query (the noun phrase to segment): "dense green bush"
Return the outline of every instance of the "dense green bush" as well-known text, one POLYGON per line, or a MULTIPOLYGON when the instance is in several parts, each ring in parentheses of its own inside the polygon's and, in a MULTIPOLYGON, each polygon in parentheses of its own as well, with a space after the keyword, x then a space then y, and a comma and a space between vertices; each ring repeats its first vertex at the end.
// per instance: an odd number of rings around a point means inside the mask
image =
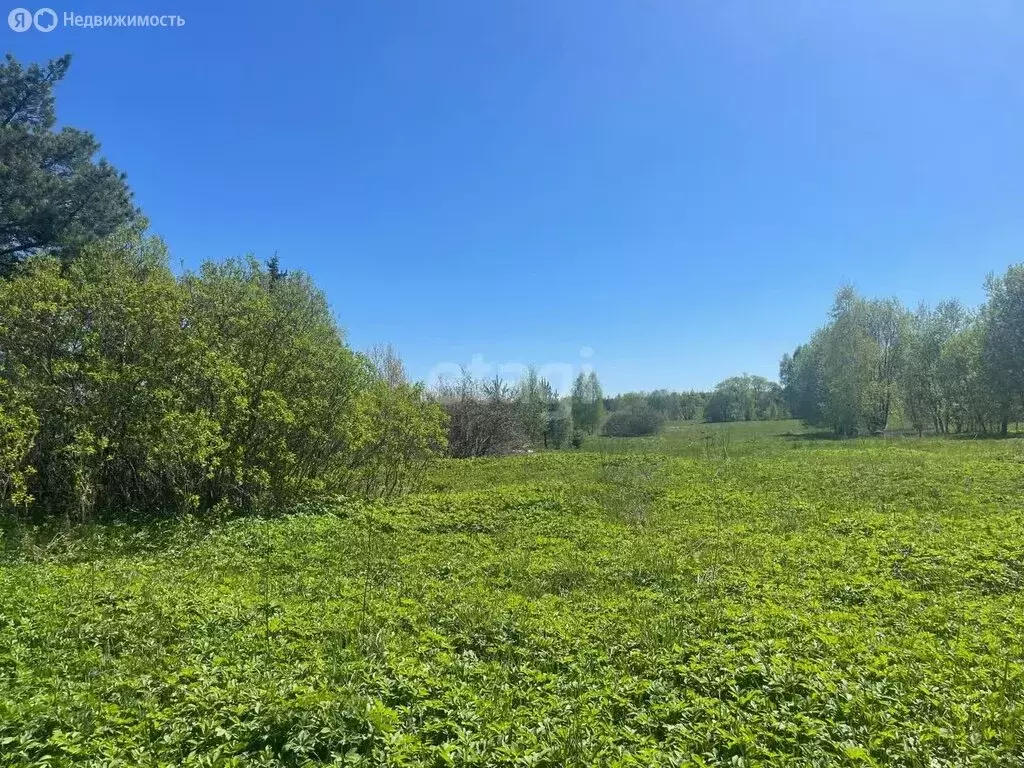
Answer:
POLYGON ((665 420, 663 414, 644 404, 640 403, 614 412, 609 415, 603 426, 603 432, 606 436, 617 437, 629 437, 653 435, 658 433, 662 429, 665 420))
POLYGON ((32 500, 27 489, 27 480, 34 471, 27 461, 28 457, 38 426, 38 421, 33 410, 21 400, 20 394, 7 382, 0 380, 0 500, 9 499, 11 504, 16 507, 27 506, 32 500))
POLYGON ((418 388, 386 382, 368 359, 349 350, 322 294, 303 273, 268 271, 253 259, 210 263, 177 279, 169 269, 163 245, 134 231, 93 246, 68 267, 45 255, 30 258, 14 278, 0 283, 0 428, 5 439, 0 461, 0 503, 27 508, 35 519, 59 516, 69 521, 230 510, 253 511, 282 507, 302 499, 337 493, 391 494, 410 483, 427 458, 443 445, 443 414, 418 388))

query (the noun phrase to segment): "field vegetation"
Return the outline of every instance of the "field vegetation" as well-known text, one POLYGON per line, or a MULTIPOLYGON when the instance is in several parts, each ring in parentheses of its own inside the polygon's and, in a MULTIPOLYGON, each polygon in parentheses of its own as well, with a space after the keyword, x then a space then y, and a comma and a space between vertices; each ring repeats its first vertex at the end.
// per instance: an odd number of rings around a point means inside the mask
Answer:
POLYGON ((9 531, 0 579, 0 743, 6 764, 359 765, 1009 765, 1023 760, 1024 500, 1019 490, 1024 454, 1019 440, 824 439, 789 422, 746 425, 672 424, 659 443, 596 437, 579 452, 446 461, 432 469, 425 489, 392 502, 341 501, 269 518, 240 518, 213 528, 197 525, 83 527, 54 540, 25 528, 9 531))

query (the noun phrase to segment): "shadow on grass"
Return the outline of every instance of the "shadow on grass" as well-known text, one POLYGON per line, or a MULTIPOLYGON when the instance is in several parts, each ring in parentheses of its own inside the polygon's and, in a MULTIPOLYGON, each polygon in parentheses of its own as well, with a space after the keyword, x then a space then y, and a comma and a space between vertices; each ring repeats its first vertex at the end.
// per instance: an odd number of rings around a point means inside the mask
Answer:
POLYGON ((44 561, 71 563, 103 559, 109 557, 121 557, 163 553, 173 548, 186 546, 200 539, 210 529, 210 524, 194 520, 161 520, 142 523, 106 522, 67 526, 56 522, 33 524, 8 518, 0 520, 0 563, 23 561, 39 562, 44 561))
POLYGON ((1024 438, 1024 432, 1018 431, 1011 431, 1006 434, 994 433, 969 433, 938 435, 932 435, 936 437, 944 437, 948 439, 957 440, 985 441, 986 440, 1004 440, 1024 438))
POLYGON ((801 433, 781 433, 777 436, 788 441, 843 441, 860 440, 872 438, 880 440, 893 439, 940 439, 966 441, 1001 440, 1024 438, 1024 431, 1011 431, 1005 435, 994 433, 974 433, 944 434, 931 431, 926 431, 920 434, 915 430, 889 430, 884 433, 864 434, 853 436, 839 435, 829 430, 820 430, 801 433))
POLYGON ((833 441, 848 440, 852 438, 842 436, 830 431, 821 430, 798 433, 788 432, 779 434, 778 437, 790 441, 833 441))

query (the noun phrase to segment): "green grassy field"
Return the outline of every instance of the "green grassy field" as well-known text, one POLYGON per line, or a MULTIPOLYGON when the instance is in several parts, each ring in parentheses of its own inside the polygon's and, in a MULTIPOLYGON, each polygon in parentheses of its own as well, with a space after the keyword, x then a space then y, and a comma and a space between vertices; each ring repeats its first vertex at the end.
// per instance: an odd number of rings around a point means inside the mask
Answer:
POLYGON ((145 765, 810 765, 1003 766, 1024 763, 1024 596, 1024 440, 824 439, 789 421, 729 426, 671 425, 664 436, 647 440, 590 439, 582 452, 445 462, 432 474, 426 491, 390 504, 349 503, 275 518, 143 530, 108 526, 44 545, 10 532, 0 571, 0 765, 145 765))
POLYGON ((612 453, 658 454, 699 458, 714 456, 740 456, 750 454, 764 455, 787 449, 795 442, 803 442, 812 439, 824 439, 823 435, 811 431, 798 420, 760 421, 712 424, 701 422, 669 422, 659 436, 639 438, 614 438, 599 436, 587 437, 584 448, 588 451, 612 453))

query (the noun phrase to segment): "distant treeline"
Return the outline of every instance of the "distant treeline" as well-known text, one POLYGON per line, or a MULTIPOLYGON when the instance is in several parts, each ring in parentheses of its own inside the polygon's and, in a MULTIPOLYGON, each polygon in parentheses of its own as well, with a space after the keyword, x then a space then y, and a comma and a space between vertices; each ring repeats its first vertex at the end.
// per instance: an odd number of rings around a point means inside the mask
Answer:
POLYGON ((666 420, 692 420, 701 418, 711 393, 696 391, 679 392, 661 389, 650 392, 628 392, 604 399, 604 409, 610 413, 640 406, 646 407, 658 413, 666 420))
POLYGON ((786 401, 794 416, 844 435, 880 432, 897 423, 921 433, 1007 433, 1009 424, 1024 416, 1024 265, 1015 265, 1002 276, 991 275, 986 281, 987 301, 975 311, 967 309, 955 300, 943 301, 934 308, 923 306, 912 312, 895 299, 866 299, 847 286, 838 291, 827 322, 810 340, 782 358, 780 370, 786 401))
POLYGON ((744 374, 723 380, 710 392, 698 391, 676 392, 662 389, 651 392, 627 392, 605 400, 605 409, 610 413, 630 409, 642 408, 655 412, 664 420, 703 420, 713 422, 768 420, 789 418, 789 411, 782 388, 779 384, 763 377, 744 374))
POLYGON ((612 437, 636 437, 658 434, 667 421, 703 419, 709 421, 744 421, 788 418, 789 414, 780 385, 758 376, 743 375, 723 380, 712 392, 659 390, 651 392, 630 392, 604 398, 596 373, 579 374, 568 396, 561 396, 532 367, 520 381, 511 384, 500 379, 476 380, 467 371, 457 380, 439 382, 430 394, 449 414, 448 444, 450 454, 459 457, 485 456, 541 447, 548 448, 580 447, 584 435, 601 434, 612 437))

